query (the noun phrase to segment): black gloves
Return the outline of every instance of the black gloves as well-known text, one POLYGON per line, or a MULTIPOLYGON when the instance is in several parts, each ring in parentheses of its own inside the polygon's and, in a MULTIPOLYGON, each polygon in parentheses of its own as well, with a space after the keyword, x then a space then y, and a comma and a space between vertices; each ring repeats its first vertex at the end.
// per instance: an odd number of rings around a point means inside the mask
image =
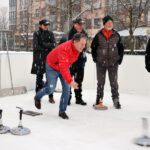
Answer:
POLYGON ((122 62, 123 58, 120 58, 118 61, 119 66, 122 62))

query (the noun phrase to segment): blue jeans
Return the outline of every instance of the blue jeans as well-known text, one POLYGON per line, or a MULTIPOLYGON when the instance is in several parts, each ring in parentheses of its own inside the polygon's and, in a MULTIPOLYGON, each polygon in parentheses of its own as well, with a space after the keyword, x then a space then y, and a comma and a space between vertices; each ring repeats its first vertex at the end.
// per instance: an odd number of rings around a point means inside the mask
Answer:
POLYGON ((69 98, 70 94, 70 85, 68 84, 67 83, 63 78, 60 72, 55 70, 48 65, 46 63, 46 73, 47 83, 41 90, 37 92, 35 97, 37 98, 35 99, 41 100, 42 97, 46 95, 49 95, 53 93, 56 87, 58 77, 59 79, 60 77, 60 79, 62 86, 62 93, 60 101, 59 110, 59 112, 64 112, 66 111, 69 98))

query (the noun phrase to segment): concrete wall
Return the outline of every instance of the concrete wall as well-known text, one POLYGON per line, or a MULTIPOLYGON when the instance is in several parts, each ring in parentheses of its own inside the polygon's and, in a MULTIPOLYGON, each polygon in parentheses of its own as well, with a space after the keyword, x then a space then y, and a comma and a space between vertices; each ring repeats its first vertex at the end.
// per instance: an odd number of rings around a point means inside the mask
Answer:
MULTIPOLYGON (((145 68, 144 60, 144 56, 125 56, 122 64, 119 68, 119 75, 118 73, 119 79, 119 91, 123 93, 129 93, 146 94, 150 94, 150 73, 147 72, 145 68)), ((32 53, 30 52, 9 52, 10 58, 11 65, 13 81, 14 87, 22 86, 26 86, 28 90, 33 90, 35 87, 35 75, 30 74, 32 63, 32 53)), ((97 83, 96 78, 96 74, 95 63, 93 63, 92 59, 90 54, 87 54, 88 60, 86 64, 85 72, 85 76, 83 86, 83 88, 90 89, 95 89, 96 92, 96 89, 97 83)), ((0 76, 0 88, 2 89, 11 87, 10 76, 8 62, 6 52, 1 52, 0 55, 0 71, 1 69, 0 76)), ((106 91, 110 91, 109 81, 108 80, 108 76, 107 76, 105 88, 106 91)), ((58 84, 57 88, 61 88, 60 83, 59 81, 58 84)))
MULTIPOLYGON (((11 67, 12 72, 12 76, 14 87, 22 86, 26 86, 28 90, 34 89, 35 85, 35 75, 30 74, 32 63, 32 53, 28 52, 29 53, 23 52, 9 52, 11 67)), ((1 89, 8 88, 12 87, 11 86, 10 73, 9 71, 8 58, 6 54, 6 52, 1 52, 0 55, 0 61, 1 59, 0 68, 1 69, 0 76, 0 85, 1 89)))

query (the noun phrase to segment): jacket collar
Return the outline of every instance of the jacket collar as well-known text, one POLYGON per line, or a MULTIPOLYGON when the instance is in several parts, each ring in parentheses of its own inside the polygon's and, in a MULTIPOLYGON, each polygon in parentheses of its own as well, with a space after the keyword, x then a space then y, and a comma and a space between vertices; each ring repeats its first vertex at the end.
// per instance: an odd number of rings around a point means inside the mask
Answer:
POLYGON ((76 49, 74 45, 73 40, 70 40, 73 53, 79 54, 80 52, 76 49))
MULTIPOLYGON (((98 32, 102 35, 103 35, 106 40, 107 40, 107 39, 103 33, 102 30, 105 28, 103 28, 98 32)), ((113 28, 112 31, 111 29, 112 33, 110 37, 116 33, 116 32, 113 28)))

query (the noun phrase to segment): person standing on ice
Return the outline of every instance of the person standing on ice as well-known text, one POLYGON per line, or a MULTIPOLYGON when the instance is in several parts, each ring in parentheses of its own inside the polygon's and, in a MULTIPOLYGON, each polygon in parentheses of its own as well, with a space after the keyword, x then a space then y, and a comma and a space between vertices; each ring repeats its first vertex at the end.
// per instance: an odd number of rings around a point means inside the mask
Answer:
POLYGON ((48 54, 46 61, 46 68, 47 84, 41 90, 37 92, 34 98, 35 102, 35 106, 37 109, 41 109, 41 98, 45 95, 53 93, 56 87, 57 80, 59 77, 62 85, 62 93, 60 101, 59 110, 59 116, 64 119, 69 119, 68 115, 66 113, 67 106, 70 93, 70 86, 74 88, 74 89, 78 89, 78 85, 73 79, 71 76, 69 69, 72 64, 76 61, 79 55, 83 50, 85 48, 86 42, 86 38, 87 38, 84 34, 76 33, 73 38, 73 39, 61 44, 54 49, 53 51, 48 54))
POLYGON ((105 82, 106 75, 106 71, 108 71, 108 74, 111 88, 112 98, 114 106, 116 109, 120 109, 121 107, 121 105, 119 101, 118 84, 118 64, 119 66, 122 62, 123 58, 124 49, 123 45, 121 41, 121 38, 118 32, 113 29, 113 19, 108 15, 103 18, 103 22, 104 28, 99 31, 94 38, 91 45, 93 61, 96 63, 97 79, 97 94, 95 106, 96 105, 100 106, 98 107, 103 107, 104 86, 105 82))
MULTIPOLYGON (((74 79, 78 84, 79 89, 78 87, 78 89, 74 89, 76 101, 75 103, 81 105, 85 106, 86 105, 88 104, 82 99, 82 84, 84 77, 84 72, 85 64, 87 60, 86 53, 86 47, 80 54, 76 62, 72 64, 71 68, 70 66, 70 71, 72 75, 73 77, 74 75, 74 79)), ((87 33, 86 32, 83 28, 84 21, 80 18, 75 18, 77 19, 73 20, 73 25, 70 31, 69 32, 68 36, 68 40, 71 40, 73 37, 75 33, 82 33, 86 35, 88 37, 87 33)), ((70 95, 68 103, 69 106, 71 103, 72 93, 70 89, 70 95)))
POLYGON ((145 67, 149 73, 150 71, 150 38, 147 44, 145 58, 145 67))
MULTIPOLYGON (((45 73, 45 67, 46 57, 49 52, 53 49, 54 49, 56 42, 55 44, 55 40, 53 32, 52 32, 48 30, 49 22, 49 21, 44 19, 44 20, 39 21, 39 30, 35 32, 34 31, 33 38, 33 61, 32 65, 31 74, 36 74, 36 87, 35 91, 37 92, 42 88, 44 84, 43 80, 43 76, 45 73)), ((49 102, 51 103, 55 103, 54 99, 53 98, 53 93, 49 95, 49 102)))
MULTIPOLYGON (((78 89, 74 89, 76 101, 75 103, 81 105, 85 106, 86 105, 88 104, 82 99, 82 84, 84 77, 84 72, 85 64, 87 60, 86 53, 86 47, 80 54, 77 61, 71 65, 70 70, 71 74, 74 78, 74 79, 78 84, 79 89, 78 87, 78 89)), ((64 35, 60 41, 60 44, 68 40, 71 40, 73 38, 74 34, 78 33, 82 33, 86 35, 88 37, 87 33, 86 32, 83 27, 84 22, 81 18, 77 18, 73 20, 73 24, 72 27, 69 32, 65 35, 64 35)), ((69 106, 71 103, 72 93, 70 89, 70 95, 68 103, 69 106)))

